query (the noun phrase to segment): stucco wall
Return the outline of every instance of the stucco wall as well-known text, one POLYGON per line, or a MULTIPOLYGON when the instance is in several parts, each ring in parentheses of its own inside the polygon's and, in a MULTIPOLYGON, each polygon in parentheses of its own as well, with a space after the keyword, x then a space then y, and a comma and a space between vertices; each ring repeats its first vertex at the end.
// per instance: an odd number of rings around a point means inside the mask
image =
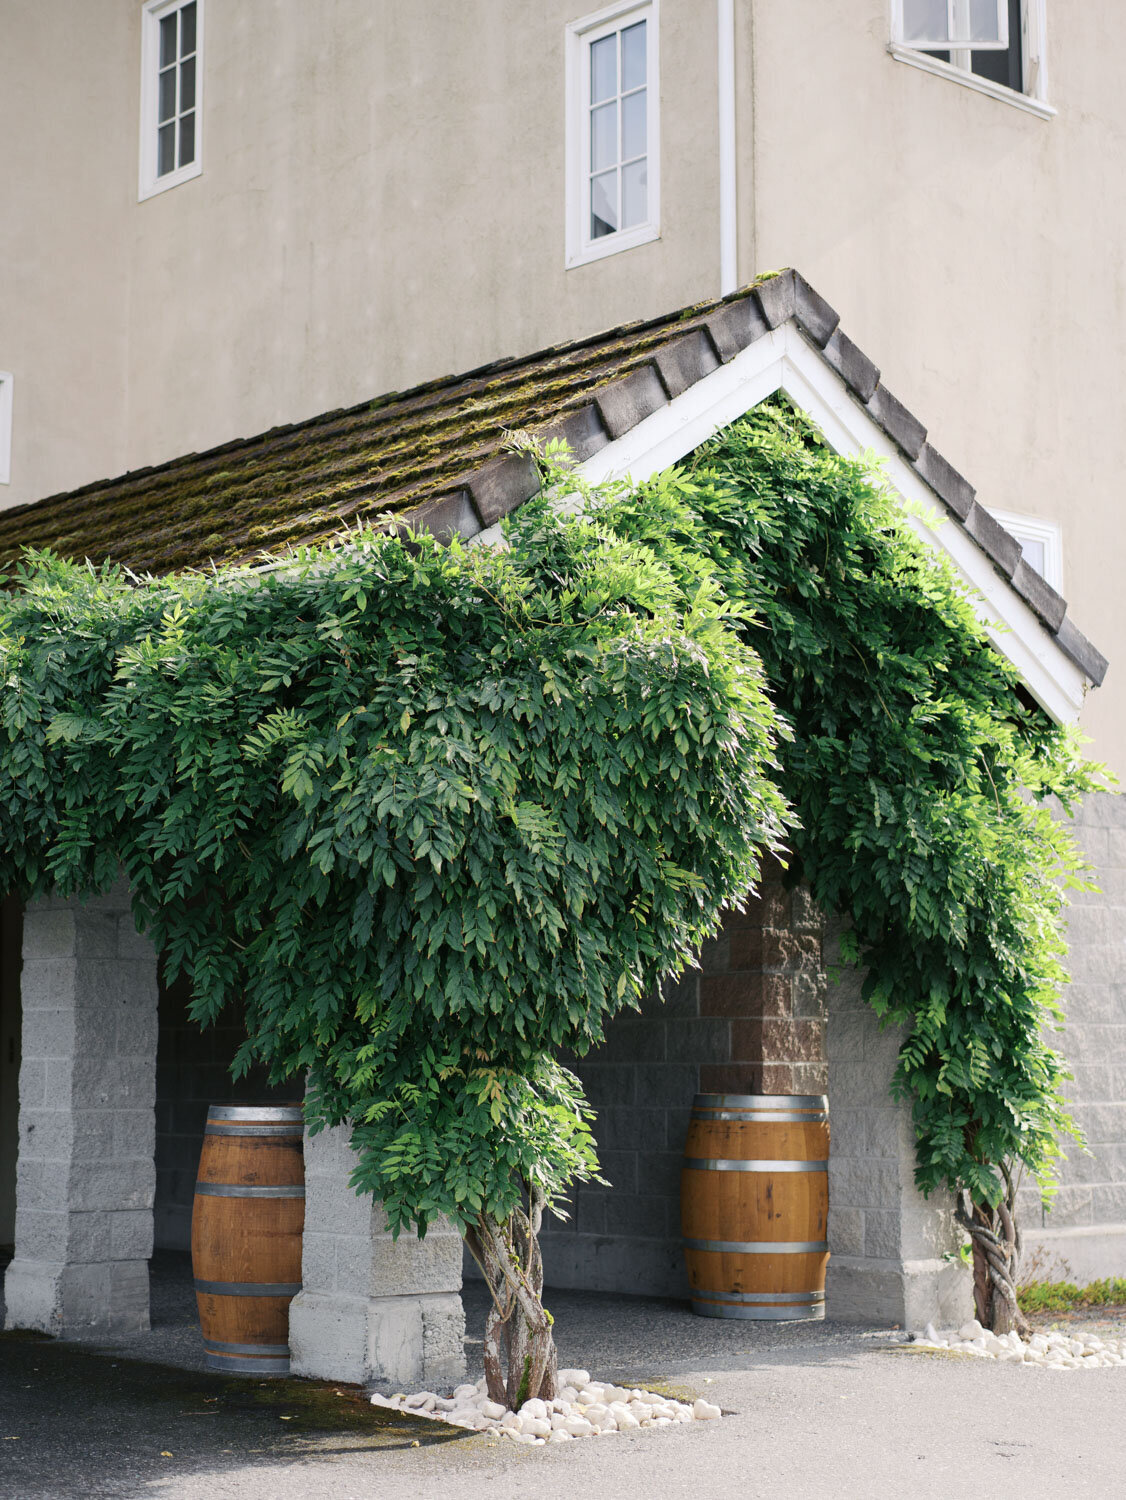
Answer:
MULTIPOLYGON (((13 504, 479 363, 689 303, 719 290, 715 8, 704 0, 661 0, 662 235, 660 241, 568 271, 564 269, 564 25, 586 9, 562 0, 410 8, 385 0, 338 0, 330 7, 208 0, 203 175, 139 204, 136 195, 141 0, 6 0, 0 66, 0 366, 17 375, 13 477, 0 502, 13 504)), ((1078 625, 1112 656, 1121 632, 1126 535, 1114 523, 1126 435, 1118 419, 1126 342, 1126 202, 1107 177, 1126 128, 1118 65, 1126 43, 1126 10, 1052 0, 1048 51, 1055 118, 1048 121, 895 61, 887 51, 886 0, 744 0, 736 7, 740 276, 793 263, 839 308, 846 327, 990 505, 1063 521, 1066 592, 1078 625)), ((1126 699, 1113 674, 1083 715, 1102 754, 1126 769, 1126 699)))

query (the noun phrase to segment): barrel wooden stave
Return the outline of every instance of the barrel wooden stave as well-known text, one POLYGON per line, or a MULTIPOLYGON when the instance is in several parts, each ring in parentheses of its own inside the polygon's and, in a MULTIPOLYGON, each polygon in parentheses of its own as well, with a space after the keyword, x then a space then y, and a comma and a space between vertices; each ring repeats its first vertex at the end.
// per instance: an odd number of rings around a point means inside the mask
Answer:
POLYGON ((686 1139, 682 1177, 682 1225, 686 1243, 684 1252, 695 1311, 703 1315, 747 1319, 822 1318, 827 1247, 829 1133, 825 1100, 818 1096, 698 1096, 686 1139), (701 1165, 705 1163, 756 1164, 751 1171, 701 1165), (726 1247, 710 1249, 699 1242, 726 1247), (766 1247, 779 1243, 776 1254, 766 1247), (753 1249, 727 1248, 742 1244, 753 1249))
POLYGON ((288 1309, 301 1281, 301 1248, 304 1217, 304 1174, 300 1107, 211 1107, 197 1181, 192 1226, 192 1254, 198 1306, 208 1365, 235 1374, 287 1374, 289 1369, 288 1309))

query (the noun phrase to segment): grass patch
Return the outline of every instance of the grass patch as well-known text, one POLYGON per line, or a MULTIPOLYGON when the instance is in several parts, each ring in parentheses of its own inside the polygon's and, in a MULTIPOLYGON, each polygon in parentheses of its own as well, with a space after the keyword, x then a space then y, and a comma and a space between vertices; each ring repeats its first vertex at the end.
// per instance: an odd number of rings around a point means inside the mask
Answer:
POLYGON ((1065 1312, 1079 1309, 1126 1304, 1126 1277, 1113 1277, 1095 1281, 1082 1288, 1069 1281, 1050 1282, 1046 1281, 1033 1282, 1018 1288, 1018 1302, 1026 1316, 1042 1312, 1065 1312))

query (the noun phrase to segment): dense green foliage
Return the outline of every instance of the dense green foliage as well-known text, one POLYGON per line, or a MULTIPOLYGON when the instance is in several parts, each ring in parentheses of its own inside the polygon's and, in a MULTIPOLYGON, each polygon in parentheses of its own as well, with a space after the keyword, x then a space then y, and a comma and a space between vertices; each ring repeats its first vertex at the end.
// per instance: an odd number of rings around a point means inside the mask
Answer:
MULTIPOLYGON (((282 568, 144 582, 35 555, 0 604, 0 880, 23 897, 104 889, 124 865, 140 923, 191 982, 199 1021, 239 1004, 250 1034, 241 1061, 263 1060, 277 1079, 309 1072, 312 1119, 356 1121, 357 1183, 383 1198, 393 1224, 507 1219, 529 1182, 549 1201, 596 1167, 587 1106, 556 1051, 597 1045, 607 1019, 689 961, 726 906, 744 897, 788 817, 792 865, 825 909, 850 919, 846 955, 868 967, 868 995, 880 1015, 907 1028, 896 1084, 913 1102, 923 1188, 945 1181, 995 1200, 997 1163, 1021 1161, 1044 1179, 1065 1120, 1061 1063, 1043 1038, 1061 986, 1060 889, 1079 869, 1073 848, 1042 799, 1069 801, 1093 783, 1069 736, 1028 707, 948 565, 925 548, 864 465, 834 455, 787 406, 772 403, 722 433, 687 465, 645 486, 586 491, 583 515, 562 517, 540 499, 511 520, 507 552, 365 536, 339 552, 311 551, 282 568)), ((549 454, 549 480, 582 489, 549 454)))
POLYGON ((1066 807, 1100 778, 1078 755, 1076 737, 1025 703, 1014 670, 993 648, 950 564, 923 544, 889 495, 860 462, 837 456, 786 405, 772 402, 698 451, 686 472, 665 474, 639 494, 619 492, 600 505, 604 525, 652 547, 686 578, 707 576, 755 613, 746 633, 763 658, 772 697, 794 731, 781 748, 781 787, 795 812, 792 874, 806 880, 823 909, 850 919, 844 952, 867 967, 866 993, 879 1015, 908 1028, 895 1083, 914 1105, 920 1187, 964 1186, 980 1201, 996 1201, 1002 1186, 993 1164, 1021 1161, 1047 1185, 1058 1133, 1072 1129, 1060 1098, 1065 1066, 1046 1040, 1064 978, 1059 920, 1066 885, 1079 883, 1081 864, 1072 840, 1044 803, 1053 794, 1066 807))
POLYGON ((588 1113, 576 1080, 553 1059, 561 1046, 582 1052, 601 1039, 606 1018, 688 962, 723 910, 753 885, 760 850, 778 842, 782 802, 769 776, 775 722, 754 653, 740 643, 713 591, 695 589, 689 603, 672 573, 643 549, 538 506, 524 516, 512 550, 462 550, 375 536, 262 575, 238 571, 144 583, 36 557, 1 603, 0 881, 26 896, 104 888, 124 865, 139 921, 194 989, 193 1014, 206 1023, 228 1004, 242 1005, 250 1035, 241 1061, 262 1060, 277 1079, 310 1070, 309 1116, 356 1123, 357 1182, 382 1198, 393 1224, 508 1216, 529 1181, 551 1201, 568 1179, 595 1170, 588 1113))

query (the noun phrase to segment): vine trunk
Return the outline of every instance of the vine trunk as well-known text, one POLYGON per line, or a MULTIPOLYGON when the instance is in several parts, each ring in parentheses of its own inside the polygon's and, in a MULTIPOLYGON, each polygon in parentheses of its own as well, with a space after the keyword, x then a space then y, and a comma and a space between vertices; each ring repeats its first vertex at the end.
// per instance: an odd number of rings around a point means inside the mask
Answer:
POLYGON ((998 1334, 1014 1331, 1026 1336, 1030 1329, 1017 1301, 1017 1283, 1022 1247, 1022 1238, 1015 1210, 1015 1189, 1011 1174, 1002 1163, 1005 1193, 996 1207, 987 1202, 971 1200, 968 1193, 959 1194, 956 1219, 970 1235, 972 1244, 975 1313, 982 1326, 998 1334))
POLYGON ((542 1194, 534 1186, 528 1189, 528 1208, 520 1207, 504 1222, 483 1213, 465 1232, 466 1242, 485 1278, 492 1300, 486 1323, 484 1343, 484 1366, 489 1398, 515 1411, 534 1396, 549 1402, 556 1396, 557 1359, 551 1314, 542 1306, 543 1264, 538 1238, 544 1205, 542 1194))

